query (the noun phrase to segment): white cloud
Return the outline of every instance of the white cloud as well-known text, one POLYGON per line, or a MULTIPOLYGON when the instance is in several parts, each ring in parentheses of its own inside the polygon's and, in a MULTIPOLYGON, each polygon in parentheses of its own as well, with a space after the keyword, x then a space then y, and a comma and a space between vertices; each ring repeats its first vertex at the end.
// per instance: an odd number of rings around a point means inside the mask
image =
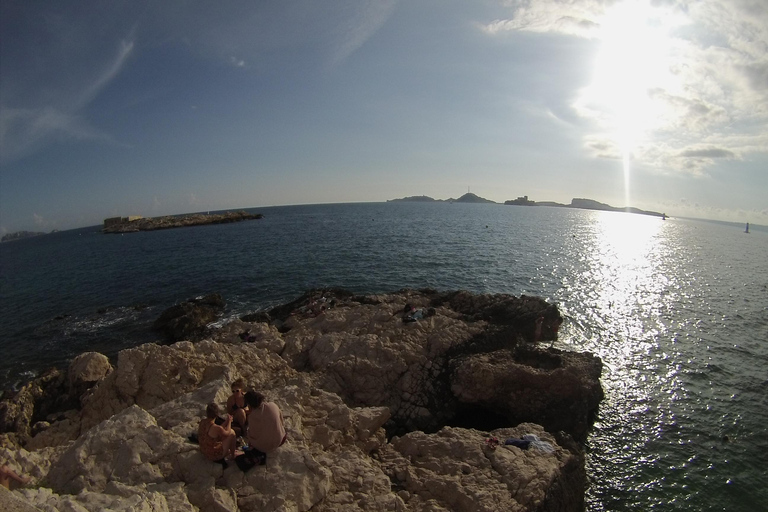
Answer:
POLYGON ((597 0, 569 1, 553 0, 520 0, 504 2, 514 11, 509 19, 498 19, 481 26, 482 30, 493 35, 511 31, 524 31, 542 33, 558 33, 589 38, 595 37, 600 25, 598 21, 605 11, 605 6, 611 3, 597 0))
POLYGON ((246 67, 246 62, 242 59, 240 59, 234 56, 231 56, 229 61, 232 66, 243 68, 246 67))
POLYGON ((603 78, 602 87, 583 90, 572 107, 578 115, 592 122, 599 131, 584 135, 584 147, 596 157, 615 159, 622 140, 627 140, 626 126, 621 130, 621 116, 630 114, 632 151, 638 163, 663 173, 674 172, 704 176, 708 169, 722 161, 744 159, 749 153, 768 153, 768 139, 762 135, 768 131, 768 3, 751 0, 672 0, 664 2, 645 0, 514 0, 503 3, 510 8, 511 17, 482 25, 486 33, 496 36, 506 31, 526 31, 594 38, 616 47, 617 42, 605 37, 624 8, 627 25, 617 32, 620 39, 623 31, 638 31, 623 50, 626 61, 621 61, 621 52, 607 70, 617 76, 615 83, 603 78), (644 80, 648 83, 646 89, 628 90, 644 80), (646 30, 641 27, 645 16, 648 22, 646 30), (643 68, 643 59, 647 59, 647 69, 643 68))

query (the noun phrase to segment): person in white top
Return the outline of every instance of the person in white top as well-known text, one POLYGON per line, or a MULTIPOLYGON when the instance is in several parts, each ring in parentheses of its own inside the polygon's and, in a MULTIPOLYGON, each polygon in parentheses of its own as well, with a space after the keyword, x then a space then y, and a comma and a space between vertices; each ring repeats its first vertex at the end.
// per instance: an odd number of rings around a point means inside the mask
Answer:
POLYGON ((287 441, 287 436, 281 411, 275 403, 267 401, 263 394, 253 391, 248 391, 245 395, 245 401, 249 409, 247 421, 247 439, 250 447, 266 454, 275 450, 287 441))

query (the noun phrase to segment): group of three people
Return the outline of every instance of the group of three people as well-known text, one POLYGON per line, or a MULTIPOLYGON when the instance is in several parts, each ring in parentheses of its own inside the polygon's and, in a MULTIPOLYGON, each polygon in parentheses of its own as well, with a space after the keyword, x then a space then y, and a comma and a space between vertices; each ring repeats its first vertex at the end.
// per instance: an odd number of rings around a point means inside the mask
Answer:
POLYGON ((210 460, 215 461, 233 459, 239 454, 237 448, 237 436, 245 436, 250 450, 265 456, 283 444, 287 438, 283 417, 279 407, 274 403, 269 401, 260 393, 253 391, 244 392, 245 384, 242 379, 237 379, 231 386, 232 394, 227 401, 227 417, 221 422, 219 406, 211 402, 206 409, 206 417, 200 423, 198 429, 198 440, 202 453, 210 460))

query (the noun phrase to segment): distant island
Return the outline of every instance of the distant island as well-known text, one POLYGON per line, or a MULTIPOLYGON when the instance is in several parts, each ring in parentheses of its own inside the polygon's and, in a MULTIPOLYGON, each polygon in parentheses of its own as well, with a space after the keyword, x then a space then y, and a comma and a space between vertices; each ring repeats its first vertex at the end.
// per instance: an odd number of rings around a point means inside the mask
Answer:
MULTIPOLYGON (((653 211, 649 211, 631 207, 616 207, 590 199, 580 198, 573 198, 570 204, 565 204, 549 201, 534 201, 529 199, 528 196, 521 196, 516 199, 504 201, 504 205, 527 206, 543 206, 569 208, 632 213, 655 216, 666 218, 666 214, 653 211)), ((493 201, 483 198, 471 193, 467 193, 457 199, 450 199, 442 200, 423 195, 421 196, 413 196, 389 200, 386 202, 447 202, 470 203, 486 203, 499 204, 493 201)))
POLYGON ((11 233, 9 233, 3 236, 0 241, 4 242, 8 242, 18 240, 44 235, 47 233, 43 232, 19 231, 11 233))
POLYGON ((505 201, 505 205, 544 206, 569 208, 619 212, 623 212, 663 217, 667 216, 663 213, 644 210, 632 207, 616 207, 590 199, 582 198, 573 198, 570 204, 565 204, 548 201, 537 202, 528 200, 527 195, 513 200, 505 201))
POLYGON ((127 233, 192 226, 227 223, 258 219, 262 218, 263 214, 251 214, 244 211, 228 212, 217 214, 191 214, 176 216, 168 216, 149 218, 145 218, 138 216, 109 218, 104 220, 104 227, 101 232, 109 234, 127 233))
POLYGON ((468 192, 457 199, 451 198, 445 200, 437 199, 427 196, 413 196, 397 199, 387 200, 387 202, 447 202, 454 203, 452 202, 461 203, 487 203, 498 204, 494 201, 483 198, 468 192))

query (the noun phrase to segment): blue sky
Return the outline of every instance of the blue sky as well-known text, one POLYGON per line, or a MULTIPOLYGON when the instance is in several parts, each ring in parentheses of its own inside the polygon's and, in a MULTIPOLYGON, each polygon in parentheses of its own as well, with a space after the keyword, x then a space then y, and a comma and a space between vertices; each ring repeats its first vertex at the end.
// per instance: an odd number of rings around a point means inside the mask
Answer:
POLYGON ((546 0, 280 1, 95 1, 65 2, 0 0, 0 231, 65 229, 96 224, 114 215, 158 215, 270 205, 374 201, 421 194, 443 199, 471 192, 499 202, 525 195, 534 200, 566 202, 581 196, 619 206, 630 205, 677 215, 768 224, 768 4, 759 0, 546 0))

